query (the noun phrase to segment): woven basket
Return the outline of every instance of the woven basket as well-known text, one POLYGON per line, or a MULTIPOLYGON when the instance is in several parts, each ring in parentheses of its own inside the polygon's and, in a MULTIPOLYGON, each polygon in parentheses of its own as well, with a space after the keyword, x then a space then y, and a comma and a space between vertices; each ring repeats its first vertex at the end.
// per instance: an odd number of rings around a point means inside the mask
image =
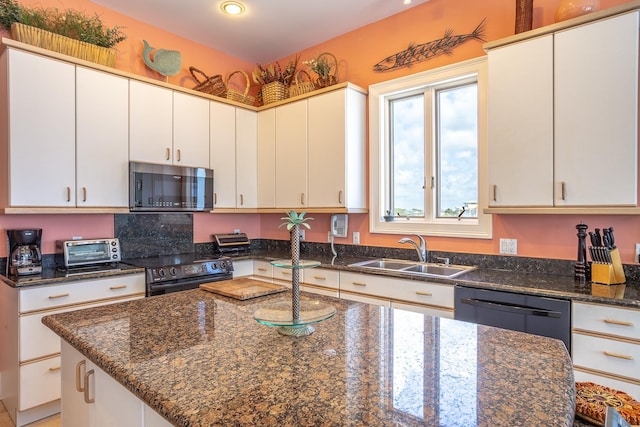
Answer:
POLYGON ((227 91, 226 98, 234 101, 249 105, 254 105, 255 101, 255 97, 247 95, 250 87, 250 82, 249 77, 245 71, 239 70, 233 72, 228 75, 226 82, 227 87, 227 91), (230 80, 233 75, 239 73, 245 76, 245 88, 243 93, 231 88, 229 85, 230 80))
POLYGON ((336 75, 337 69, 337 60, 335 56, 330 53, 326 52, 318 55, 317 60, 325 56, 329 57, 333 59, 333 64, 328 58, 327 61, 330 66, 330 70, 333 69, 333 74, 329 74, 326 78, 319 77, 316 81, 316 87, 321 88, 327 87, 333 85, 337 83, 337 79, 336 75))
POLYGON ((294 83, 289 88, 289 97, 293 97, 301 95, 310 92, 314 91, 316 88, 309 75, 305 70, 299 70, 296 74, 294 78, 294 83), (302 72, 307 77, 307 81, 302 81, 299 77, 302 72))
POLYGON ((287 87, 282 82, 278 81, 274 81, 263 85, 261 90, 263 103, 265 105, 282 100, 286 99, 288 94, 287 87))
POLYGON ((116 57, 116 49, 102 47, 67 37, 37 28, 16 22, 11 25, 11 37, 17 41, 50 50, 84 60, 112 67, 115 65, 116 57))
POLYGON ((199 84, 193 88, 194 90, 206 93, 212 95, 222 97, 226 96, 227 89, 221 75, 208 76, 200 70, 195 67, 191 66, 189 70, 192 76, 196 81, 199 84), (202 76, 200 78, 195 74, 197 73, 202 76))

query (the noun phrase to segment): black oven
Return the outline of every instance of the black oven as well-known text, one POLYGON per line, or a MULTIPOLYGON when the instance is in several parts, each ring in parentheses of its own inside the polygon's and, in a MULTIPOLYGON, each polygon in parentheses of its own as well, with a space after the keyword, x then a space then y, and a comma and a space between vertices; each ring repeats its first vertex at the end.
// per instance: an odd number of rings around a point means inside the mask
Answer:
POLYGON ((142 258, 125 260, 125 263, 145 268, 146 282, 146 296, 153 296, 199 288, 200 284, 233 279, 233 264, 231 258, 227 257, 206 256, 204 257, 193 254, 180 254, 178 255, 170 255, 148 258, 142 258))

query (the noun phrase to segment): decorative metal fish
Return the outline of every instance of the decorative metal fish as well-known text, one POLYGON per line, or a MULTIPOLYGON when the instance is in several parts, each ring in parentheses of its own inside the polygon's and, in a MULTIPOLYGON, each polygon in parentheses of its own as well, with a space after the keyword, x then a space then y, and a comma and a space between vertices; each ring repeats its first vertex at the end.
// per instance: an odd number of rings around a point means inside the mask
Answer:
POLYGON ((484 42, 483 38, 486 22, 486 17, 471 33, 462 35, 453 35, 453 29, 447 29, 442 38, 425 43, 417 45, 410 44, 407 49, 392 55, 382 60, 373 66, 373 70, 377 72, 390 71, 402 67, 410 66, 413 64, 425 61, 433 57, 443 54, 451 55, 453 48, 469 40, 476 40, 484 42))
POLYGON ((159 49, 154 52, 153 58, 151 58, 151 53, 155 48, 149 45, 147 41, 143 40, 144 45, 142 58, 144 62, 148 67, 164 76, 172 76, 177 74, 180 72, 182 60, 180 51, 159 49))

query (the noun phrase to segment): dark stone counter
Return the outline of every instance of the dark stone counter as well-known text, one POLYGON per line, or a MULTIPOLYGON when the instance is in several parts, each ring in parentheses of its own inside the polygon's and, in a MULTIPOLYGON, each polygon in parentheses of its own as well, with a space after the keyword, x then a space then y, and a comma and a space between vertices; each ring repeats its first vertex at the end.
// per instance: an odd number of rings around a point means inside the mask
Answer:
POLYGON ((572 426, 574 410, 574 381, 571 361, 562 341, 547 338, 366 304, 303 293, 303 297, 324 301, 338 308, 335 316, 314 326, 316 330, 310 337, 298 338, 281 336, 275 329, 256 323, 252 314, 267 302, 290 298, 290 292, 244 301, 238 301, 199 290, 183 292, 48 316, 42 321, 74 347, 176 426, 249 425, 343 426, 348 425, 387 426, 405 425, 490 426, 572 426))

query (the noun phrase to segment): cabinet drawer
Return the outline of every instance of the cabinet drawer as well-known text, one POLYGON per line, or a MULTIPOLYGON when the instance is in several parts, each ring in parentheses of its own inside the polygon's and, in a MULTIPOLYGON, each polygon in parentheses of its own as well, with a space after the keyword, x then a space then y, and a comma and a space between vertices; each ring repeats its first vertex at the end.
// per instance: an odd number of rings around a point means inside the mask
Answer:
POLYGON ((367 296, 362 295, 348 292, 345 292, 341 290, 339 296, 340 294, 340 299, 359 302, 374 305, 386 307, 390 307, 390 300, 367 296))
POLYGON ((272 265, 268 262, 264 261, 255 261, 254 259, 253 266, 253 275, 272 280, 274 276, 274 269, 272 265))
POLYGON ((572 336, 573 358, 574 365, 640 380, 640 344, 636 344, 610 339, 574 333, 572 336))
MULTIPOLYGON (((273 280, 283 284, 291 288, 292 274, 293 270, 286 268, 273 268, 273 280)), ((303 284, 304 280, 305 274, 303 269, 299 269, 299 282, 303 284)))
POLYGON ((315 269, 310 270, 305 273, 304 282, 307 284, 320 286, 328 288, 337 289, 339 288, 339 272, 335 270, 331 270, 318 268, 313 268, 315 269))
POLYGON ((355 292, 409 302, 448 308, 453 308, 454 304, 454 287, 450 285, 443 285, 418 281, 351 273, 345 272, 340 275, 340 291, 355 292))
POLYGON ((61 359, 60 356, 34 363, 27 364, 20 367, 19 410, 25 410, 60 398, 61 391, 61 359))
POLYGON ((409 311, 426 314, 432 316, 446 318, 450 319, 454 319, 454 311, 449 309, 444 309, 434 308, 429 306, 413 304, 408 304, 391 301, 391 308, 402 310, 409 311))
POLYGON ((574 303, 572 307, 573 313, 573 319, 572 323, 573 329, 581 329, 599 333, 619 336, 631 339, 640 340, 640 310, 621 308, 592 304, 578 303, 574 303))
POLYGON ((145 283, 144 274, 135 274, 94 280, 82 281, 58 285, 47 286, 29 289, 21 289, 19 295, 19 309, 21 313, 58 307, 111 298, 119 298, 145 292, 145 283))
POLYGON ((322 295, 329 296, 337 298, 339 297, 339 293, 337 289, 333 289, 321 287, 313 286, 301 286, 301 290, 307 292, 322 295))

